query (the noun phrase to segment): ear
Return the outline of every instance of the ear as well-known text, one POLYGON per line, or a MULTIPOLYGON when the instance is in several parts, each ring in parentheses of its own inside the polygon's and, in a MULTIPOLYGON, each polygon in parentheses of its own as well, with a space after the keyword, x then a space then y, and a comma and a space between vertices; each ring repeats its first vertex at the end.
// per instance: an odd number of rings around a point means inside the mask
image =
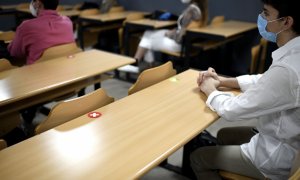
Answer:
POLYGON ((288 17, 287 15, 286 20, 284 25, 288 28, 291 28, 293 26, 294 22, 294 21, 293 17, 289 16, 288 17))

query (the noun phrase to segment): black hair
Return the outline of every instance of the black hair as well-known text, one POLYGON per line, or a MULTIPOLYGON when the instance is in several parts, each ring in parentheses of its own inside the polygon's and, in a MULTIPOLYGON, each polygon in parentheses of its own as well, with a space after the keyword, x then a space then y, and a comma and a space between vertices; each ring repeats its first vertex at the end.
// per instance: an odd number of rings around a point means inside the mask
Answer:
POLYGON ((57 9, 59 2, 59 0, 40 0, 43 4, 44 5, 44 9, 55 10, 57 9))
POLYGON ((262 0, 262 3, 269 5, 276 9, 279 13, 278 18, 283 17, 290 16, 292 17, 294 22, 292 27, 294 31, 298 34, 300 34, 300 17, 299 4, 298 0, 262 0))

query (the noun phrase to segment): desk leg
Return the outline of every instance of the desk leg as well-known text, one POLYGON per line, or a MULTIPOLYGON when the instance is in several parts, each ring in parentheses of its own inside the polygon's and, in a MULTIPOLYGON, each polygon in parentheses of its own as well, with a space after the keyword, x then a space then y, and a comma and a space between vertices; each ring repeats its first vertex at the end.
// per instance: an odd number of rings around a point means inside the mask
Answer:
POLYGON ((79 18, 78 21, 78 36, 79 44, 81 49, 84 50, 84 32, 83 34, 84 29, 82 23, 82 22, 79 18))
POLYGON ((126 25, 125 25, 123 33, 123 43, 124 51, 125 55, 129 56, 130 47, 128 46, 130 46, 129 37, 130 36, 129 27, 126 25))
POLYGON ((196 176, 195 176, 190 164, 190 155, 191 153, 194 149, 194 139, 193 139, 185 145, 183 149, 183 153, 182 166, 181 171, 182 175, 191 179, 196 179, 196 176))
POLYGON ((184 60, 184 69, 189 69, 190 67, 190 51, 191 53, 190 49, 192 48, 191 39, 192 39, 187 33, 185 37, 183 40, 182 47, 183 45, 182 50, 184 52, 180 52, 182 53, 182 57, 185 57, 183 58, 184 60))

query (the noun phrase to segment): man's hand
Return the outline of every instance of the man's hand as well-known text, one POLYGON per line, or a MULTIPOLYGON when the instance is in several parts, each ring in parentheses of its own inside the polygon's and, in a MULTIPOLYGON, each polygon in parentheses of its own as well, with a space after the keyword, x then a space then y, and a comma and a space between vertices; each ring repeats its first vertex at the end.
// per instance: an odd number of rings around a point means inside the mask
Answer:
POLYGON ((199 87, 200 87, 200 90, 208 96, 214 91, 218 89, 216 88, 220 85, 220 81, 218 79, 214 79, 214 78, 210 76, 211 77, 205 77, 203 78, 201 83, 199 87))
POLYGON ((210 67, 207 71, 204 71, 200 72, 198 77, 197 82, 198 86, 200 86, 204 79, 208 77, 210 77, 214 78, 214 79, 219 81, 219 78, 216 72, 213 68, 210 67))

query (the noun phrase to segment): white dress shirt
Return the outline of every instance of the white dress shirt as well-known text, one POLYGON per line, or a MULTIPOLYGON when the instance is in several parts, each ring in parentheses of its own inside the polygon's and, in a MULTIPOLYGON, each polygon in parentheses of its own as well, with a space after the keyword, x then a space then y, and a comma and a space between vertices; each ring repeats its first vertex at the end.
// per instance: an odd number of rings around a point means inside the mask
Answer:
POLYGON ((222 117, 229 121, 247 120, 249 119, 258 118, 258 124, 257 128, 259 133, 254 136, 249 143, 241 145, 242 151, 265 176, 272 179, 288 179, 289 174, 292 164, 297 152, 300 148, 300 36, 293 39, 272 53, 273 62, 269 69, 262 75, 245 75, 236 78, 243 93, 235 97, 231 94, 215 91, 211 93, 206 102, 209 107, 217 112, 222 117))

